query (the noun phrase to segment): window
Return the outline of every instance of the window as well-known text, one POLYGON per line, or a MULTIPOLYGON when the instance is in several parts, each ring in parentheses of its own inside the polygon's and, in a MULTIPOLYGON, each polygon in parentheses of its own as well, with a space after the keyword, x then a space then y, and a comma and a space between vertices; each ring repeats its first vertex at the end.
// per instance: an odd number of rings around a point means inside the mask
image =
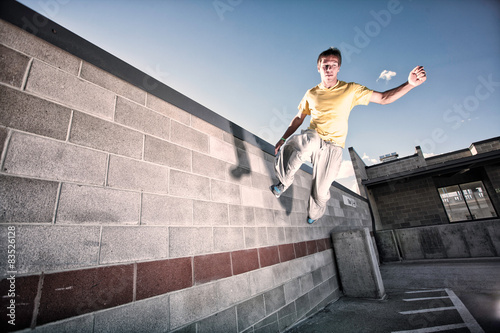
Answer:
POLYGON ((438 189, 442 201, 449 219, 452 222, 496 217, 497 215, 482 182, 479 181, 444 187, 438 189))

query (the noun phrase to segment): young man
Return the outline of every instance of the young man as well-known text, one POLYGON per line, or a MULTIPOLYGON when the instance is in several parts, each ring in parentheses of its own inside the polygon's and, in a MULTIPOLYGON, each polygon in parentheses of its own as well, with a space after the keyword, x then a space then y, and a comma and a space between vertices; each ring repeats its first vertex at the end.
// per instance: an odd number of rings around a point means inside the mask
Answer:
POLYGON ((371 102, 379 104, 388 104, 395 101, 426 80, 426 72, 422 66, 415 67, 410 73, 407 81, 398 87, 384 92, 376 92, 356 83, 348 83, 338 80, 337 76, 339 72, 342 60, 340 51, 336 48, 330 48, 319 55, 317 62, 317 67, 321 77, 321 83, 307 91, 299 105, 299 112, 292 120, 287 130, 275 146, 275 171, 279 182, 271 186, 271 190, 277 198, 293 183, 294 175, 305 162, 310 161, 313 166, 313 181, 308 206, 308 223, 312 224, 324 214, 330 195, 330 187, 337 175, 342 161, 342 151, 344 147, 348 128, 348 116, 353 107, 357 105, 367 105, 371 102), (300 134, 291 136, 300 126, 307 115, 311 116, 309 128, 300 134))

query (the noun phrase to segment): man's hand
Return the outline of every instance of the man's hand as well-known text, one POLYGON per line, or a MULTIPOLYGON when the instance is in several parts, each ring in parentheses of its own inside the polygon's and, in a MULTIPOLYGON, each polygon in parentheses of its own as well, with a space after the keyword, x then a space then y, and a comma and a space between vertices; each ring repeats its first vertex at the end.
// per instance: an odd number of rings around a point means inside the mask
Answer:
POLYGON ((275 147, 275 156, 276 156, 278 152, 281 147, 281 146, 286 142, 280 139, 276 144, 275 147))
POLYGON ((410 73, 408 77, 408 82, 410 85, 415 87, 418 86, 426 81, 426 73, 423 66, 416 66, 410 73))

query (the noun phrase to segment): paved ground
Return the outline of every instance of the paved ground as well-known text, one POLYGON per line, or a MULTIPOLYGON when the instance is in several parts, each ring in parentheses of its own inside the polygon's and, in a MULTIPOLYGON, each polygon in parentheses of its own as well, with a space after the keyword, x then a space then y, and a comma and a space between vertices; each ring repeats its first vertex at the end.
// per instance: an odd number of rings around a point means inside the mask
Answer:
POLYGON ((369 300, 343 297, 315 315, 303 321, 288 331, 290 333, 329 333, 340 332, 344 333, 355 332, 409 332, 415 333, 436 332, 500 332, 500 259, 424 261, 386 264, 381 266, 381 272, 388 298, 384 300, 369 300))

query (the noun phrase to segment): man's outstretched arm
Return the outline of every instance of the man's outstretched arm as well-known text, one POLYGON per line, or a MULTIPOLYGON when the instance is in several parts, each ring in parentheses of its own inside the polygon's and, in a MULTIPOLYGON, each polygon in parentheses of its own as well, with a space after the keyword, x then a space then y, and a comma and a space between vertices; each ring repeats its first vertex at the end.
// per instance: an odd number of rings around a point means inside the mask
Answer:
POLYGON ((418 86, 426 81, 426 73, 423 66, 416 66, 410 73, 408 77, 408 81, 397 87, 393 89, 388 90, 384 92, 380 92, 374 91, 370 99, 370 102, 384 105, 389 104, 395 101, 403 96, 416 86, 418 86))
POLYGON ((281 146, 286 142, 282 139, 287 139, 300 127, 304 120, 306 116, 306 114, 305 114, 300 111, 299 112, 292 120, 289 126, 280 140, 276 143, 275 148, 275 155, 276 155, 281 146))

